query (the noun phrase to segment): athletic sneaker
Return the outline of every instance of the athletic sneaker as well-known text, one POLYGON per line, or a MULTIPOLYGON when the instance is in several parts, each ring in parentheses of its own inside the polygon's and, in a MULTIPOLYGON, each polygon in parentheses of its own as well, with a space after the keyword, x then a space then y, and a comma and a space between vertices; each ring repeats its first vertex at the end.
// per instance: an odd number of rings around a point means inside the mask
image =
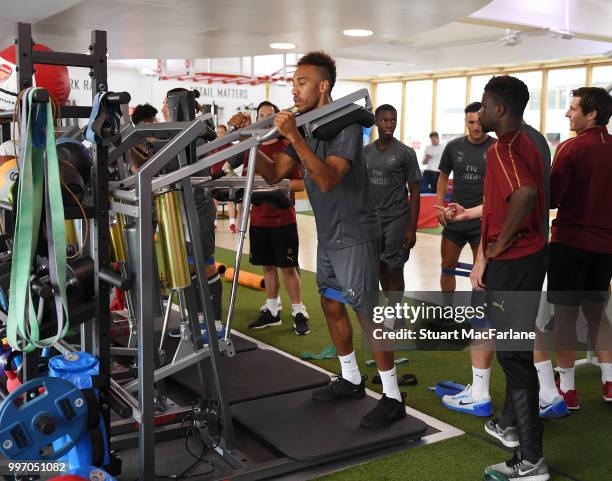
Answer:
POLYGON ((562 396, 569 410, 579 410, 580 405, 579 404, 579 399, 577 393, 575 389, 565 392, 561 390, 560 383, 560 379, 556 377, 556 383, 559 394, 562 396))
POLYGON ((547 463, 543 457, 539 459, 537 463, 533 464, 527 460, 523 459, 520 452, 516 452, 511 460, 487 467, 485 470, 485 480, 494 480, 503 479, 499 475, 503 475, 509 481, 546 481, 550 479, 547 463), (494 477, 494 473, 498 475, 494 477))
POLYGON ((320 401, 332 401, 340 399, 357 399, 365 397, 365 381, 367 380, 367 376, 363 375, 360 384, 356 385, 348 381, 341 377, 333 376, 328 385, 322 388, 317 389, 312 392, 312 399, 320 401))
POLYGON ((308 320, 303 313, 299 312, 294 316, 294 332, 298 335, 307 335, 310 331, 308 320))
POLYGON ((606 383, 602 383, 603 393, 603 397, 604 401, 608 402, 612 402, 612 382, 608 381, 606 383))
POLYGON ((236 224, 233 224, 233 223, 229 225, 229 232, 235 234, 238 232, 236 224))
POLYGON ((442 397, 442 402, 445 407, 451 410, 480 417, 488 417, 492 415, 493 411, 492 403, 490 397, 477 401, 473 400, 471 385, 467 385, 464 390, 454 395, 446 395, 442 397))
POLYGON ((539 404, 539 417, 545 419, 552 419, 564 417, 570 414, 567 406, 562 396, 558 396, 551 402, 544 402, 540 397, 539 404))
MULTIPOLYGON (((259 308, 259 312, 264 312, 269 309, 267 303, 265 303, 259 308)), ((279 301, 278 308, 279 314, 282 310, 282 300, 281 302, 279 297, 279 301)))
POLYGON ((402 391, 401 396, 402 400, 400 401, 390 398, 383 394, 376 406, 361 419, 360 423, 361 427, 373 429, 386 427, 397 421, 406 417, 406 412, 405 401, 406 393, 402 391))
POLYGON ((509 448, 517 448, 520 444, 517 427, 513 426, 507 427, 503 429, 498 425, 497 419, 493 419, 486 422, 484 428, 487 433, 492 436, 499 440, 503 445, 509 448))
POLYGON ((266 310, 254 321, 247 326, 251 329, 260 329, 272 326, 277 326, 282 324, 282 321, 280 317, 280 313, 275 316, 272 315, 269 310, 266 310))

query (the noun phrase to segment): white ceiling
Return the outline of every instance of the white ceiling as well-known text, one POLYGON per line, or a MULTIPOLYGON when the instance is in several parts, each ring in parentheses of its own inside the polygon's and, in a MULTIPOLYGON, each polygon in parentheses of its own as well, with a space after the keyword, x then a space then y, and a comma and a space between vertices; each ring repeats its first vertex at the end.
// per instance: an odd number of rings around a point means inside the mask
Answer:
MULTIPOLYGON (((612 49, 612 0, 389 0, 382 2, 367 0, 175 0, 22 0, 18 2, 1 0, 0 32, 14 32, 16 20, 32 22, 35 39, 57 50, 86 50, 92 29, 108 30, 110 59, 177 58, 222 58, 279 53, 269 48, 269 42, 293 42, 301 53, 314 49, 325 49, 337 58, 339 77, 374 77, 380 75, 518 63, 601 54, 612 49), (565 5, 569 6, 569 29, 577 35, 573 40, 554 39, 539 29, 539 36, 531 36, 535 29, 566 27, 565 5), (504 46, 499 40, 508 28, 531 33, 521 35, 521 43, 513 47, 504 46), (340 33, 346 28, 367 28, 376 32, 371 38, 347 38, 340 33)), ((15 34, 0 35, 0 46, 11 42, 15 34)))

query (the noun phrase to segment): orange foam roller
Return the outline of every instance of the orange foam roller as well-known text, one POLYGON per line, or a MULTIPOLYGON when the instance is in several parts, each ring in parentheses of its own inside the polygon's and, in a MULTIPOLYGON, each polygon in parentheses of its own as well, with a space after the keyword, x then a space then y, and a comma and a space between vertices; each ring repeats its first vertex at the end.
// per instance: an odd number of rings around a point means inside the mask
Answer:
MULTIPOLYGON (((265 282, 263 276, 241 270, 238 277, 238 284, 260 290, 265 290, 265 282)), ((232 281, 234 274, 234 268, 230 267, 227 267, 224 275, 227 280, 232 281)))
POLYGON ((227 269, 226 265, 223 264, 219 262, 215 262, 215 266, 220 275, 225 273, 227 269))

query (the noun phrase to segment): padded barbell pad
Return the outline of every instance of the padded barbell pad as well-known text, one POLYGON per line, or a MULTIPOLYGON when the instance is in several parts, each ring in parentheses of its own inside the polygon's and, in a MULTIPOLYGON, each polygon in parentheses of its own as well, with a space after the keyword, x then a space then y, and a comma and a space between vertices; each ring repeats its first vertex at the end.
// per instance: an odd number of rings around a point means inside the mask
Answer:
POLYGON ((210 195, 216 200, 220 202, 226 202, 230 201, 235 202, 241 202, 245 193, 243 188, 236 189, 234 192, 234 196, 232 199, 230 196, 230 189, 226 187, 218 187, 210 189, 210 195))
POLYGON ((329 141, 333 139, 345 128, 352 124, 356 124, 367 128, 374 125, 375 119, 373 114, 364 108, 362 107, 346 114, 332 121, 320 126, 313 131, 312 134, 317 140, 329 141))
POLYGON ((252 205, 259 205, 263 203, 269 204, 279 209, 287 209, 291 207, 291 200, 285 191, 277 187, 257 189, 252 191, 252 205))

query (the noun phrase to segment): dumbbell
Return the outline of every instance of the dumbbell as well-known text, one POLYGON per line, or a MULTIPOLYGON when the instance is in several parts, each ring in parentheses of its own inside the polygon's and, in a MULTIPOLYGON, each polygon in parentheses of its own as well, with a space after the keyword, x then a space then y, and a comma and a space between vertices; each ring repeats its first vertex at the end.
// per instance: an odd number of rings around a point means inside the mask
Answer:
MULTIPOLYGON (((94 294, 94 262, 92 258, 88 256, 84 256, 68 261, 66 268, 66 287, 77 293, 81 300, 86 301, 92 298, 94 294)), ((53 293, 48 288, 49 274, 36 278, 32 279, 32 286, 36 289, 42 286, 47 287, 47 289, 43 289, 41 293, 36 292, 42 297, 47 298, 53 297, 53 293)), ((40 265, 42 272, 48 272, 48 266, 43 263, 40 265)))

